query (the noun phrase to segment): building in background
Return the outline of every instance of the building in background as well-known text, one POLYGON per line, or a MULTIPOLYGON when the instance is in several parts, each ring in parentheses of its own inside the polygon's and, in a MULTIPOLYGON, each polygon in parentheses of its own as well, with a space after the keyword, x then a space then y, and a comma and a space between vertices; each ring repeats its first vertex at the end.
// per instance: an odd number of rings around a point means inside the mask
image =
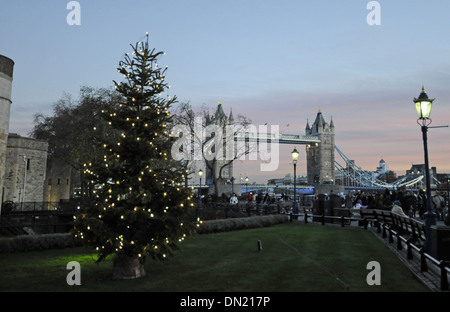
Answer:
POLYGON ((44 183, 46 175, 47 158, 48 142, 46 141, 23 137, 17 134, 12 133, 8 135, 6 154, 6 165, 3 188, 4 190, 4 201, 11 201, 17 204, 21 204, 31 202, 44 202, 44 183))
MULTIPOLYGON (((408 180, 412 180, 419 177, 420 176, 425 175, 426 171, 425 170, 425 165, 423 164, 412 164, 410 169, 406 171, 406 175, 408 180)), ((432 167, 429 169, 430 177, 430 186, 432 189, 436 188, 437 167, 432 167)), ((425 179, 424 177, 422 180, 415 184, 410 187, 412 187, 420 189, 424 189, 426 188, 425 179)))
POLYGON ((305 133, 307 135, 311 135, 318 136, 320 143, 306 145, 307 163, 307 168, 308 184, 310 185, 325 184, 334 184, 335 176, 334 162, 335 158, 334 154, 335 152, 335 128, 332 118, 329 125, 324 119, 321 111, 319 109, 314 122, 310 127, 308 121, 306 126, 305 133))
MULTIPOLYGON (((4 183, 6 159, 6 154, 7 142, 9 131, 10 111, 10 107, 12 103, 12 88, 13 74, 14 62, 10 58, 0 55, 0 199, 2 203, 4 200, 4 183)), ((1 212, 1 204, 0 206, 0 214, 1 212)))
MULTIPOLYGON (((213 183, 213 174, 215 174, 215 179, 221 178, 221 183, 225 183, 225 181, 229 181, 233 176, 233 162, 227 159, 225 153, 220 159, 215 159, 213 163, 214 169, 210 171, 210 168, 206 167, 206 179, 205 183, 209 185, 213 183)), ((232 112, 227 117, 224 111, 221 102, 219 102, 215 113, 210 116, 206 116, 206 126, 215 125, 221 128, 223 132, 223 143, 226 147, 226 127, 230 125, 234 125, 234 120, 232 112)), ((207 141, 211 139, 211 137, 207 137, 206 140, 207 141)), ((222 153, 226 152, 225 147, 222 153)))
POLYGON ((385 174, 389 171, 387 163, 383 160, 385 159, 381 159, 379 163, 379 167, 377 167, 376 174, 380 175, 384 175, 385 174))
POLYGON ((74 171, 73 167, 68 164, 62 160, 53 158, 49 158, 47 164, 46 177, 46 181, 44 187, 44 201, 55 203, 67 202, 74 197, 78 197, 82 194, 74 194, 74 185, 73 181, 74 171))
POLYGON ((36 202, 42 203, 44 200, 44 183, 46 179, 46 174, 48 142, 46 141, 23 137, 17 134, 9 133, 10 116, 10 112, 12 101, 12 87, 14 63, 10 58, 0 55, 0 200, 0 214, 4 202, 10 201, 23 208, 23 203, 36 202))

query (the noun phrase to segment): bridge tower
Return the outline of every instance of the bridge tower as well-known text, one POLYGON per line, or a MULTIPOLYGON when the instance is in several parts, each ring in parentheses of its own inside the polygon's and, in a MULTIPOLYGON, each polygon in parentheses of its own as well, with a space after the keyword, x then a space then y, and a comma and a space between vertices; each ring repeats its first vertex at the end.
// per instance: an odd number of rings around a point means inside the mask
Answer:
MULTIPOLYGON (((219 172, 221 171, 220 175, 223 181, 230 180, 233 176, 233 163, 226 159, 225 154, 223 154, 222 159, 216 159, 213 164, 215 170, 211 171, 207 166, 206 171, 206 181, 204 182, 210 183, 213 178, 212 175, 215 174, 215 179, 219 179, 219 172)), ((206 126, 214 124, 218 126, 222 129, 223 133, 223 138, 224 146, 223 153, 226 151, 225 146, 226 137, 225 136, 226 126, 231 125, 235 123, 233 115, 231 109, 229 115, 227 116, 224 111, 222 105, 220 100, 214 114, 210 116, 206 116, 206 126)), ((211 138, 207 138, 208 141, 211 138)))
POLYGON ((3 187, 5 175, 5 167, 6 157, 7 141, 9 130, 10 112, 12 87, 13 73, 14 61, 0 54, 0 213, 1 211, 1 204, 3 200, 3 187))
POLYGON ((315 119, 314 123, 310 126, 308 121, 305 129, 306 135, 313 135, 318 137, 321 143, 312 143, 306 145, 307 165, 307 170, 308 184, 311 185, 334 184, 335 178, 334 168, 335 158, 335 129, 332 117, 330 123, 327 123, 324 119, 320 108, 315 119))

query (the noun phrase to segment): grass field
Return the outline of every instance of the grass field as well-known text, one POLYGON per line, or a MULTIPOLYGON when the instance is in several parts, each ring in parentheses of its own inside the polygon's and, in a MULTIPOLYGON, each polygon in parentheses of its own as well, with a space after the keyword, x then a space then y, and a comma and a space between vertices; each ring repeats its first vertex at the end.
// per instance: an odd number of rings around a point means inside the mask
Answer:
POLYGON ((0 255, 0 291, 93 291, 207 292, 337 292, 345 291, 388 292, 428 291, 390 250, 369 231, 314 224, 301 224, 289 223, 265 228, 261 228, 194 236, 183 242, 174 257, 163 263, 148 259, 145 266, 146 276, 140 279, 119 281, 111 280, 112 259, 98 265, 94 263, 95 255, 84 248, 74 248, 34 252, 0 255), (81 266, 81 286, 68 286, 65 278, 70 271, 65 268, 69 261, 78 261, 81 266), (378 261, 381 266, 381 286, 369 286, 365 280, 370 271, 365 268, 369 261, 378 261), (257 240, 262 241, 262 250, 258 251, 257 240))

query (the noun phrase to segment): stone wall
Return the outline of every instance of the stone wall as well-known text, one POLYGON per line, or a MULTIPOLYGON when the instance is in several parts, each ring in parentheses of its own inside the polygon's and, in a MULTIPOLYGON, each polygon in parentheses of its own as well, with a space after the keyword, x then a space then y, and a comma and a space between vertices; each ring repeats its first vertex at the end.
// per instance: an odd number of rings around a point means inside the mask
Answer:
POLYGON ((6 166, 4 184, 4 201, 10 200, 16 203, 25 202, 43 202, 44 186, 46 175, 47 158, 48 142, 43 140, 38 140, 30 138, 22 137, 16 134, 9 134, 7 143, 6 160, 6 166))
POLYGON ((47 164, 46 181, 44 187, 44 201, 53 202, 57 202, 70 200, 72 196, 73 191, 73 187, 72 178, 73 171, 72 167, 63 161, 58 159, 49 159, 47 164))
MULTIPOLYGON (((3 192, 4 186, 3 188, 5 173, 6 151, 7 140, 9 131, 10 109, 11 103, 13 72, 14 62, 10 59, 4 56, 0 55, 0 203, 4 197, 3 192)), ((1 204, 0 209, 1 211, 1 204)))

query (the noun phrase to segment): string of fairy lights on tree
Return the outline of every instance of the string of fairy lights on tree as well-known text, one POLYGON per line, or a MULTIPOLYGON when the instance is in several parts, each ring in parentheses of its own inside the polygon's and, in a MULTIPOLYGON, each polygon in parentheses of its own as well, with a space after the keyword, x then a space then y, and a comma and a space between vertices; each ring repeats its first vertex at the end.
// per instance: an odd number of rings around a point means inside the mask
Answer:
MULTIPOLYGON (((183 241, 192 230, 192 223, 183 221, 187 211, 194 206, 192 193, 183 187, 186 172, 182 164, 172 159, 170 153, 173 141, 167 129, 172 120, 169 109, 176 101, 176 97, 162 97, 163 92, 169 87, 165 81, 167 69, 159 67, 157 59, 166 53, 150 49, 147 32, 145 40, 132 45, 132 53, 126 53, 119 63, 118 72, 123 75, 123 80, 119 82, 114 81, 116 91, 122 95, 123 100, 118 106, 106 105, 101 112, 101 116, 106 120, 112 134, 107 137, 95 136, 95 144, 104 151, 103 158, 84 164, 84 173, 92 189, 92 201, 85 213, 75 220, 75 236, 96 247, 101 261, 111 254, 121 254, 133 257, 142 257, 147 254, 155 258, 164 259, 177 247, 177 243, 183 241)), ((198 227, 201 222, 198 218, 195 224, 198 227)))

